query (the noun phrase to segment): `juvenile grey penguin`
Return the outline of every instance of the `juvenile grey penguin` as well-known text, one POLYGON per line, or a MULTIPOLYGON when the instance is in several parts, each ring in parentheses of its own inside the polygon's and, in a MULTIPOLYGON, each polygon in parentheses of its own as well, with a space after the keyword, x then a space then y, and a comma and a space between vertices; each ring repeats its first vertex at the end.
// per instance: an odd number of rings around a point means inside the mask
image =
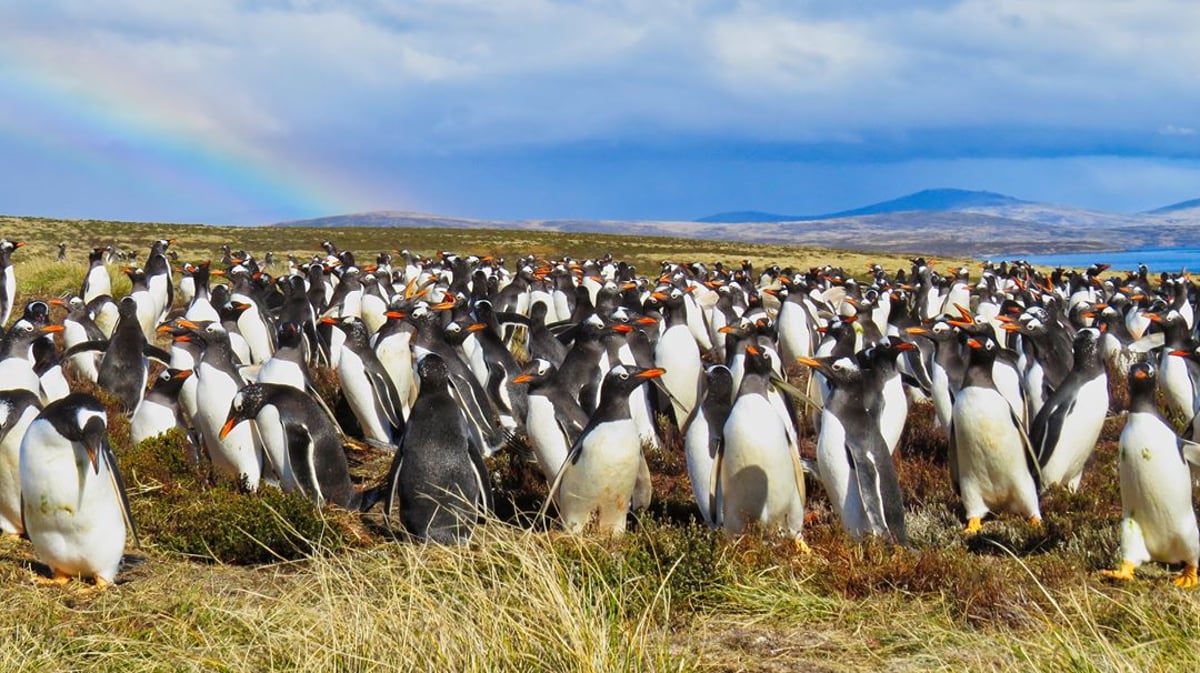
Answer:
POLYGON ((1137 363, 1131 367, 1129 376, 1130 406, 1128 417, 1119 440, 1119 469, 1122 505, 1121 536, 1121 565, 1119 569, 1104 571, 1106 578, 1131 581, 1137 568, 1146 561, 1153 560, 1165 563, 1183 563, 1185 567, 1173 583, 1182 588, 1195 588, 1198 584, 1197 567, 1200 562, 1200 531, 1192 504, 1192 482, 1187 464, 1200 462, 1200 445, 1182 441, 1160 415, 1155 401, 1156 375, 1154 367, 1147 363, 1137 363))
POLYGON ((279 464, 271 465, 280 476, 281 487, 286 491, 298 489, 318 505, 329 503, 344 508, 354 508, 360 500, 351 483, 348 464, 340 434, 321 407, 309 394, 292 386, 268 383, 255 383, 243 387, 232 400, 231 407, 221 432, 227 434, 241 422, 252 419, 263 442, 265 453, 279 464))
POLYGON ((34 393, 24 390, 0 390, 0 532, 9 535, 20 535, 24 530, 21 512, 20 449, 23 438, 29 426, 42 409, 39 399, 34 393))
POLYGON ((952 484, 962 499, 968 521, 965 532, 973 535, 981 530, 983 517, 990 512, 1014 511, 1039 526, 1041 519, 1038 497, 1040 473, 1036 458, 1019 418, 996 387, 992 377, 994 360, 1000 348, 990 336, 968 338, 969 355, 963 386, 955 397, 949 436, 949 461, 952 484))
POLYGON ((72 577, 93 578, 97 587, 103 589, 114 582, 123 555, 127 533, 132 533, 136 540, 127 497, 107 436, 107 421, 104 408, 96 398, 84 393, 74 393, 48 405, 29 426, 21 446, 20 468, 25 528, 37 557, 48 565, 53 575, 51 583, 64 584, 72 577))
POLYGON ((412 410, 412 418, 404 434, 402 445, 395 455, 389 474, 388 495, 385 512, 390 515, 395 501, 399 497, 402 522, 407 532, 419 540, 450 544, 465 542, 470 536, 476 520, 492 508, 492 496, 489 478, 477 434, 470 429, 444 361, 436 354, 427 352, 417 365, 422 387, 412 410))
POLYGON ((599 531, 619 535, 625 531, 628 509, 636 489, 643 460, 640 437, 630 409, 628 394, 638 386, 663 375, 663 369, 645 369, 619 364, 610 369, 602 384, 599 403, 588 424, 571 449, 550 491, 566 530, 573 533, 581 533, 595 514, 599 531))
POLYGON ((1067 377, 1047 400, 1030 426, 1029 438, 1041 466, 1043 487, 1055 484, 1066 484, 1071 491, 1078 490, 1085 464, 1095 447, 1107 413, 1109 401, 1106 370, 1100 345, 1100 332, 1094 328, 1084 328, 1077 333, 1074 340, 1074 365, 1067 377))
POLYGON ((142 399, 148 378, 148 358, 153 358, 165 364, 169 362, 170 355, 146 341, 138 314, 139 309, 136 300, 127 296, 119 304, 119 320, 109 341, 88 341, 73 346, 64 353, 64 360, 79 353, 94 351, 103 351, 98 373, 98 384, 118 398, 124 408, 129 411, 134 410, 142 399))

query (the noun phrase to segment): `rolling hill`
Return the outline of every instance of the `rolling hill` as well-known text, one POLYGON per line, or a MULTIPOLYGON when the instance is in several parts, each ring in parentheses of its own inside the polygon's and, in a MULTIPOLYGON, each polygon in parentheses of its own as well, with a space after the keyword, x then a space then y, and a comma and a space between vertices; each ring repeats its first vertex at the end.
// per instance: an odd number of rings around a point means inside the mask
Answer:
POLYGON ((475 229, 496 228, 529 231, 617 234, 742 242, 804 245, 886 252, 920 251, 927 254, 985 256, 1126 250, 1150 247, 1200 246, 1200 199, 1183 202, 1144 213, 1126 214, 1027 201, 994 192, 947 189, 930 189, 858 208, 822 215, 794 216, 755 211, 740 211, 710 216, 697 221, 551 219, 547 220, 488 220, 398 211, 376 211, 279 223, 272 226, 296 226, 326 228, 359 227, 432 227, 450 229, 475 229))

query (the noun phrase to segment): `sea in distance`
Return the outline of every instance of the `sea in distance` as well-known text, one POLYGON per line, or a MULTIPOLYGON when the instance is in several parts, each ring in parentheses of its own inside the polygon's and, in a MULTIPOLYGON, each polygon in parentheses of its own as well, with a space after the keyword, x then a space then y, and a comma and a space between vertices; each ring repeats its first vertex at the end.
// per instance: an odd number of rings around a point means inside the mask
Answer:
POLYGON ((1165 247, 1118 251, 1051 254, 1040 255, 1034 254, 987 255, 982 257, 995 261, 1023 259, 1036 266, 1057 267, 1083 269, 1095 263, 1109 264, 1113 270, 1124 271, 1135 271, 1139 264, 1145 264, 1151 272, 1173 272, 1200 270, 1200 247, 1165 247))

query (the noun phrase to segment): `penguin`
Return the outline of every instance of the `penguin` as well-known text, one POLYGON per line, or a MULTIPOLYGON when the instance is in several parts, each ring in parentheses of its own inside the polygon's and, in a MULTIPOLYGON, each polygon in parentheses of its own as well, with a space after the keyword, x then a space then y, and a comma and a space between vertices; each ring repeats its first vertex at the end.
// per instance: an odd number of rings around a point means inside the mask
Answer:
POLYGON ((389 515, 398 496, 400 502, 402 523, 409 534, 419 540, 450 544, 467 542, 478 517, 493 509, 490 481, 483 459, 483 448, 463 412, 456 388, 442 358, 434 353, 427 353, 417 364, 422 387, 412 410, 412 422, 407 426, 402 445, 396 453, 389 473, 388 494, 385 513, 389 515))
POLYGON ((550 497, 556 505, 565 530, 572 533, 581 533, 595 514, 599 531, 614 535, 622 535, 626 527, 626 516, 637 485, 643 458, 640 439, 630 411, 629 394, 636 387, 663 375, 663 370, 658 368, 646 369, 618 364, 608 371, 601 387, 600 400, 587 425, 571 449, 550 489, 550 497))
POLYGON ((772 370, 771 361, 766 352, 752 345, 745 347, 745 372, 723 430, 724 444, 715 469, 721 496, 722 510, 720 514, 726 535, 732 537, 742 534, 751 522, 760 522, 768 528, 780 530, 792 536, 798 546, 803 549, 803 523, 806 495, 799 455, 794 451, 785 420, 771 400, 770 377, 772 370))
POLYGON ((261 366, 256 376, 256 382, 288 385, 302 391, 308 390, 309 385, 304 348, 304 334, 302 325, 295 322, 288 322, 281 325, 277 336, 278 346, 274 354, 261 366))
POLYGON ((25 529, 37 557, 49 566, 53 576, 47 583, 64 584, 72 577, 93 578, 97 589, 104 589, 114 582, 123 556, 127 533, 137 539, 124 486, 107 437, 107 419, 103 404, 87 393, 74 393, 46 406, 31 423, 21 444, 20 471, 25 529))
MULTIPOLYGON (((63 306, 68 311, 62 322, 64 330, 62 334, 64 352, 74 346, 87 341, 103 342, 109 338, 96 325, 81 297, 72 297, 68 300, 52 299, 48 302, 53 305, 63 306)), ((100 353, 93 351, 78 354, 69 358, 64 358, 77 375, 93 383, 97 381, 99 375, 98 368, 101 357, 100 353)))
POLYGON ((703 374, 700 349, 688 323, 685 302, 688 295, 678 288, 673 286, 654 291, 650 296, 661 303, 664 311, 664 329, 654 348, 654 366, 665 371, 662 377, 662 384, 669 393, 676 426, 681 428, 697 403, 698 391, 703 374))
MULTIPOLYGON (((415 330, 412 324, 407 321, 405 311, 389 311, 385 313, 386 321, 372 337, 371 345, 383 367, 390 377, 400 399, 402 414, 406 420, 410 417, 411 406, 417 395, 417 384, 414 373, 413 350, 411 344, 415 330)), ((280 350, 283 350, 282 334, 280 350)))
POLYGON ((292 386, 268 383, 254 383, 243 387, 234 397, 220 434, 227 435, 241 422, 252 419, 263 442, 266 455, 271 458, 275 472, 280 475, 280 485, 286 491, 299 490, 318 506, 328 503, 346 509, 356 508, 361 498, 353 487, 341 435, 318 402, 305 392, 292 386))
POLYGON ((130 442, 137 444, 149 438, 159 436, 175 428, 186 430, 187 426, 182 415, 179 400, 180 392, 185 382, 193 373, 190 369, 180 370, 167 368, 161 372, 148 392, 137 405, 130 420, 130 442))
POLYGON ((388 373, 369 344, 365 325, 360 318, 348 317, 340 319, 325 318, 321 321, 331 323, 347 337, 341 347, 337 368, 337 373, 342 392, 365 434, 365 439, 382 447, 393 447, 404 430, 404 420, 399 395, 388 373))
POLYGON ((714 491, 713 470, 724 439, 724 428, 732 406, 732 374, 727 366, 719 364, 707 367, 701 400, 685 423, 684 436, 685 457, 692 490, 703 521, 713 529, 721 524, 720 516, 721 508, 719 494, 714 491))
POLYGON ((85 304, 103 295, 112 296, 112 283, 110 274, 105 264, 104 257, 106 250, 102 248, 94 248, 89 254, 89 267, 80 290, 80 296, 85 304))
POLYGON ((168 246, 174 239, 159 239, 153 243, 145 265, 145 273, 148 291, 157 309, 154 324, 164 320, 174 301, 174 288, 171 269, 165 254, 168 246))
POLYGON ((871 386, 855 358, 829 356, 820 358, 800 358, 796 361, 821 372, 832 388, 821 413, 820 432, 817 439, 817 468, 826 492, 846 531, 855 538, 870 534, 888 537, 901 544, 907 542, 902 497, 891 451, 880 429, 880 419, 883 402, 882 389, 871 386))
POLYGON ((1125 426, 1120 436, 1118 464, 1122 507, 1121 534, 1121 565, 1119 569, 1102 571, 1104 576, 1116 580, 1132 580, 1136 569, 1145 561, 1153 560, 1165 563, 1183 563, 1185 567, 1173 583, 1178 587, 1192 589, 1198 585, 1197 567, 1200 562, 1200 531, 1192 502, 1192 483, 1187 464, 1200 462, 1200 445, 1182 441, 1160 415, 1155 400, 1156 374, 1154 367, 1148 363, 1136 363, 1129 372, 1130 407, 1125 426))
POLYGON ((189 331, 189 338, 201 341, 203 348, 200 359, 195 366, 193 375, 196 380, 196 400, 197 408, 192 420, 214 468, 227 477, 236 480, 240 486, 250 491, 256 491, 263 476, 263 462, 260 445, 250 425, 242 425, 229 432, 223 431, 231 401, 245 383, 235 363, 227 331, 218 323, 195 323, 181 319, 176 324, 189 331))
POLYGON ((11 258, 12 253, 25 245, 25 243, 6 239, 0 239, 0 327, 7 325, 13 309, 16 295, 16 279, 11 258))
POLYGON ((525 429, 539 467, 548 483, 552 483, 563 464, 572 446, 587 425, 589 416, 567 392, 559 380, 557 367, 551 362, 543 359, 530 360, 527 365, 511 382, 516 385, 527 384, 528 411, 525 421, 525 429))
POLYGON ((130 294, 126 296, 135 302, 137 320, 144 337, 148 341, 152 342, 158 322, 159 310, 157 301, 149 290, 145 273, 143 269, 131 267, 125 267, 124 272, 133 284, 130 294))
POLYGON ((994 361, 1001 347, 989 336, 968 338, 968 362, 963 384, 954 401, 949 437, 949 461, 952 485, 962 499, 968 521, 965 532, 973 535, 981 530, 983 517, 990 512, 1012 511, 1022 515, 1035 525, 1040 525, 1041 517, 1038 500, 1040 472, 1035 455, 1018 416, 998 390, 992 378, 994 361))
POLYGON ((23 319, 15 322, 8 330, 0 347, 0 381, 6 389, 18 389, 27 390, 37 395, 45 401, 42 395, 41 381, 34 368, 31 352, 34 342, 46 335, 62 331, 62 325, 45 325, 39 328, 29 321, 23 319))
POLYGON ((147 342, 143 334, 138 313, 139 307, 135 299, 128 296, 122 299, 119 308, 120 317, 109 341, 87 341, 72 347, 63 354, 66 359, 80 353, 91 351, 104 351, 99 367, 97 383, 116 397, 126 411, 133 411, 142 399, 148 377, 148 357, 167 364, 171 355, 147 342))
POLYGON ((1061 385, 1048 399, 1030 426, 1029 438, 1041 468, 1043 488, 1055 484, 1066 484, 1072 492, 1078 489, 1085 464, 1095 447, 1108 409, 1109 401, 1106 370, 1100 345, 1100 332, 1094 328, 1086 328, 1079 331, 1074 340, 1074 363, 1071 371, 1061 385))
POLYGON ((27 429, 42 409, 39 399, 34 393, 23 390, 0 390, 0 532, 15 537, 25 532, 21 512, 20 448, 27 429))

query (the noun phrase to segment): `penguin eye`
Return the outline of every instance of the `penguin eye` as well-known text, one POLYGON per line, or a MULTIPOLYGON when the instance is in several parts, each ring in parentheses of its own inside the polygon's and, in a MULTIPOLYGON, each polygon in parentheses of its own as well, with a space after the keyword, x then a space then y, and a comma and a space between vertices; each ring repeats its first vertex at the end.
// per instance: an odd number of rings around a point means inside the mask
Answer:
POLYGON ((844 365, 842 365, 840 361, 833 363, 833 364, 831 368, 835 371, 841 371, 844 369, 844 365))
POLYGON ((624 372, 620 372, 618 375, 621 380, 626 380, 629 378, 629 374, 624 372))

